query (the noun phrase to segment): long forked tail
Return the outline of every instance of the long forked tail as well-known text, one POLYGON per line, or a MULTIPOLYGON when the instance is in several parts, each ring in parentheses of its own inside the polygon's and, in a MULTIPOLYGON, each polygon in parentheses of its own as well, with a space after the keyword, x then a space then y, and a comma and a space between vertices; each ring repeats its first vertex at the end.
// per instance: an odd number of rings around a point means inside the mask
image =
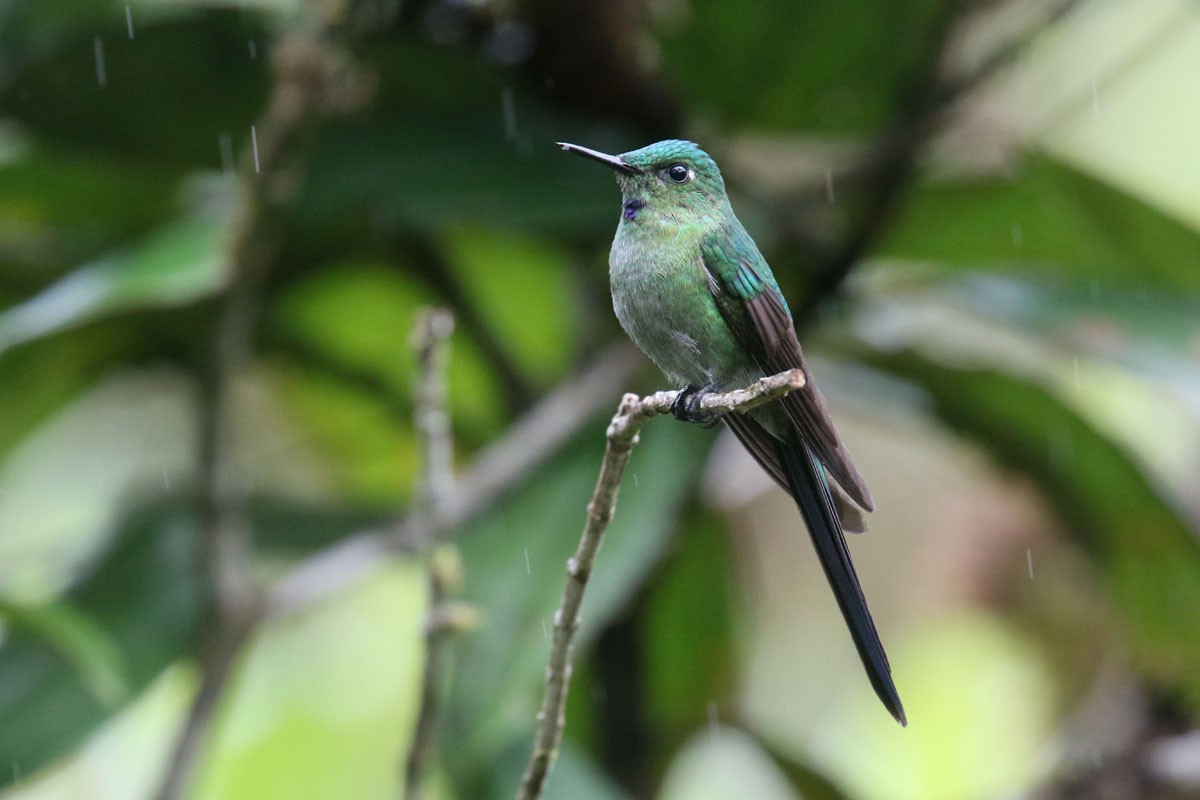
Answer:
POLYGON ((822 468, 806 445, 793 435, 792 442, 776 441, 776 447, 793 496, 808 528, 820 561, 849 629, 855 645, 875 692, 887 709, 901 725, 906 725, 906 716, 891 674, 890 666, 855 571, 822 468))

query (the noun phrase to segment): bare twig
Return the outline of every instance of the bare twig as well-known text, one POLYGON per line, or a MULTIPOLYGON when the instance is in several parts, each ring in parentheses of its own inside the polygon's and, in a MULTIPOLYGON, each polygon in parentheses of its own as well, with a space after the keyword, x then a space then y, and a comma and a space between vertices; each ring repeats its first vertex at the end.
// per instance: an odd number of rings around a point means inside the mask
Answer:
POLYGON ((428 309, 420 315, 416 327, 413 344, 417 354, 419 377, 414 410, 414 425, 423 459, 423 469, 416 500, 416 515, 427 518, 429 527, 434 526, 441 509, 454 492, 453 445, 447 403, 446 373, 448 357, 448 341, 454 327, 454 317, 446 309, 428 309))
POLYGON ((182 797, 190 782, 193 768, 198 759, 218 706, 242 647, 261 619, 256 612, 227 620, 218 632, 216 641, 210 643, 210 651, 205 663, 199 689, 191 705, 186 723, 176 742, 170 766, 156 796, 160 800, 182 797))
MULTIPOLYGON (((651 417, 669 412, 678 396, 679 391, 663 391, 641 398, 631 394, 624 395, 607 431, 607 443, 596 487, 587 508, 586 523, 575 554, 566 563, 568 577, 560 607, 554 618, 554 634, 546 676, 546 686, 537 720, 534 744, 521 784, 516 795, 517 800, 536 800, 541 797, 545 782, 557 753, 565 724, 565 707, 572 667, 571 663, 574 637, 580 622, 579 612, 590 575, 604 534, 614 514, 621 480, 640 430, 651 417)), ((702 397, 700 409, 711 414, 742 413, 804 386, 804 376, 801 370, 792 370, 761 379, 747 388, 702 397)))
MULTIPOLYGON (((458 480, 453 495, 439 512, 435 538, 467 522, 509 488, 518 484, 599 412, 605 397, 611 397, 613 388, 627 384, 645 362, 626 341, 602 352, 589 366, 535 406, 507 430, 503 436, 477 455, 458 480)), ((298 613, 364 579, 397 553, 412 552, 429 534, 416 519, 405 519, 394 533, 372 529, 343 539, 304 559, 270 588, 267 598, 267 612, 270 618, 298 613)))
POLYGON ((413 517, 424 520, 421 529, 425 534, 420 544, 426 551, 429 592, 429 620, 426 625, 426 650, 419 713, 404 767, 404 800, 417 800, 422 796, 421 784, 434 750, 434 731, 437 715, 443 656, 440 639, 446 627, 434 623, 446 598, 446 583, 444 573, 430 549, 442 506, 453 493, 454 481, 452 457, 453 449, 449 416, 446 407, 446 367, 448 356, 448 338, 453 329, 454 319, 445 309, 431 309, 421 315, 414 336, 414 344, 418 357, 420 378, 414 411, 414 421, 423 457, 423 469, 413 517))

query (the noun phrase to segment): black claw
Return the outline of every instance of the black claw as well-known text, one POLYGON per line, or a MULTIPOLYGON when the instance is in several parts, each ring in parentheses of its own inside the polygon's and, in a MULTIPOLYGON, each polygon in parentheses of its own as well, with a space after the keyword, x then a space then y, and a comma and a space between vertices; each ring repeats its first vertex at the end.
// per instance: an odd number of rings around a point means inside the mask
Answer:
POLYGON ((671 408, 672 415, 678 420, 700 425, 705 428, 710 428, 716 425, 719 420, 719 416, 701 410, 701 403, 704 395, 712 390, 713 386, 703 386, 689 385, 681 389, 671 408))

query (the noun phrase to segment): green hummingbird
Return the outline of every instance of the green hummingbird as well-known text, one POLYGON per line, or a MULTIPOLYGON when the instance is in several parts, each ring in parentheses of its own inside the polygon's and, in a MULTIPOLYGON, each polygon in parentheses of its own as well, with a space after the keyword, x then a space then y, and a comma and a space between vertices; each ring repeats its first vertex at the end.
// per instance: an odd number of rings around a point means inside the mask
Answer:
POLYGON ((703 422, 699 401, 705 392, 744 386, 765 375, 799 368, 807 378, 804 388, 746 414, 729 414, 721 418, 765 471, 793 497, 810 532, 815 548, 874 690, 889 712, 904 726, 906 719, 887 659, 848 551, 843 531, 865 531, 863 512, 874 508, 868 489, 836 432, 824 398, 811 379, 786 302, 767 263, 731 207, 720 170, 712 158, 691 141, 665 140, 616 156, 568 143, 556 143, 565 150, 612 167, 622 194, 622 212, 608 262, 615 314, 626 333, 672 382, 683 387, 672 413, 681 420, 703 422))

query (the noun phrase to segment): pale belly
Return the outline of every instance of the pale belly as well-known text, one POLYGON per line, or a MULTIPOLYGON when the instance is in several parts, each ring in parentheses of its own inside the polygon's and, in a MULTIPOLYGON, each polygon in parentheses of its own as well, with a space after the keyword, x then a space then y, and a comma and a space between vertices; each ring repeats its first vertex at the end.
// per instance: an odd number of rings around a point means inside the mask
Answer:
POLYGON ((622 327, 634 342, 663 372, 674 385, 718 386, 737 387, 760 377, 761 373, 736 341, 711 296, 703 266, 697 261, 657 259, 652 263, 627 255, 623 258, 615 247, 610 269, 614 310, 622 327))

